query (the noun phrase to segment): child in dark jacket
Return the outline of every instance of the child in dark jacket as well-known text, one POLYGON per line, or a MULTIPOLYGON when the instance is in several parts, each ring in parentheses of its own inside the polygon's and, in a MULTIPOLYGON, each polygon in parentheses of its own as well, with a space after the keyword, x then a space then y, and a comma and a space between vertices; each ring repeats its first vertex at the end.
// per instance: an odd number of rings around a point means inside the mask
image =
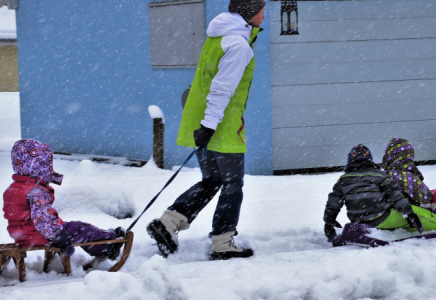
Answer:
MULTIPOLYGON (((53 156, 50 146, 35 140, 20 140, 15 143, 11 151, 12 165, 15 173, 12 177, 14 182, 7 188, 3 195, 4 203, 3 209, 5 218, 9 221, 7 230, 17 245, 21 247, 43 245, 51 245, 59 248, 62 254, 66 256, 72 256, 75 251, 73 244, 93 241, 114 239, 126 235, 120 227, 114 230, 102 230, 90 224, 78 221, 65 222, 59 217, 58 213, 52 206, 54 199, 54 190, 49 183, 61 184, 64 176, 53 171, 53 156)), ((97 256, 102 259, 107 258, 114 260, 119 254, 122 243, 115 243, 110 245, 99 245, 83 247, 86 252, 93 256, 97 256)))
POLYGON ((416 166, 414 162, 414 158, 415 154, 414 149, 409 141, 403 138, 392 138, 387 145, 385 151, 382 163, 385 173, 389 175, 398 185, 403 194, 407 196, 411 204, 417 206, 436 212, 436 196, 433 190, 430 190, 424 182, 424 178, 422 174, 416 166))
POLYGON ((348 160, 345 170, 345 174, 341 176, 334 186, 333 191, 329 195, 324 214, 325 228, 325 235, 331 241, 336 235, 335 227, 341 227, 336 219, 343 205, 347 207, 347 215, 351 222, 361 224, 365 224, 369 227, 373 227, 383 229, 390 229, 403 227, 411 231, 416 229, 421 232, 425 229, 435 229, 436 226, 427 224, 423 226, 418 216, 414 211, 420 207, 412 207, 395 182, 374 164, 370 150, 361 143, 351 149, 348 155, 348 160))

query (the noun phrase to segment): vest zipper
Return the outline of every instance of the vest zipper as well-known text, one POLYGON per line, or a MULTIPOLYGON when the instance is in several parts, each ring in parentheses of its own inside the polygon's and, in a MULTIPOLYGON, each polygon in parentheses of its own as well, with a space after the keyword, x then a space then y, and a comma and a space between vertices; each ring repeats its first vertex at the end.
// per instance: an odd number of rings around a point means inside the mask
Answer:
POLYGON ((237 132, 238 135, 241 140, 242 144, 245 144, 243 139, 240 133, 241 133, 245 126, 245 123, 243 115, 241 115, 241 119, 242 123, 240 127, 237 132))

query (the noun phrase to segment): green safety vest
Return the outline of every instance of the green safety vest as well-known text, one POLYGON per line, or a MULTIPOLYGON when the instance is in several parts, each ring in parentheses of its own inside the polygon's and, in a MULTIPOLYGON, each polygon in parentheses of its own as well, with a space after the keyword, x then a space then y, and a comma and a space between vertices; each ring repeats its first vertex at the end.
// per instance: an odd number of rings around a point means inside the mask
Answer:
MULTIPOLYGON (((193 82, 184 108, 177 140, 178 145, 194 148, 196 148, 195 142, 193 136, 193 132, 201 126, 200 122, 204 119, 208 101, 206 98, 209 93, 212 80, 217 73, 220 60, 225 53, 221 46, 221 41, 223 37, 208 37, 203 47, 193 82)), ((225 110, 222 121, 218 124, 215 132, 208 145, 208 150, 224 153, 245 153, 247 150, 245 140, 245 132, 243 114, 245 110, 255 66, 254 56, 246 68, 239 84, 236 89, 234 94, 225 110)), ((252 43, 261 29, 253 27, 249 42, 253 49, 252 43)))

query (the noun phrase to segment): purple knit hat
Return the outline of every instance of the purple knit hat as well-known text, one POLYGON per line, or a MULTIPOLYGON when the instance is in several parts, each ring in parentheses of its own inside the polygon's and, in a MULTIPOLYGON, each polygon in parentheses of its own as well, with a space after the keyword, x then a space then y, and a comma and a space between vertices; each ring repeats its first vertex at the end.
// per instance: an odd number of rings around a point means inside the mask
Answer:
POLYGON ((53 171, 53 155, 50 146, 47 144, 43 144, 39 141, 28 139, 16 141, 11 152, 12 166, 15 174, 19 175, 28 176, 35 179, 43 181, 48 184, 51 182, 60 185, 64 176, 53 171))

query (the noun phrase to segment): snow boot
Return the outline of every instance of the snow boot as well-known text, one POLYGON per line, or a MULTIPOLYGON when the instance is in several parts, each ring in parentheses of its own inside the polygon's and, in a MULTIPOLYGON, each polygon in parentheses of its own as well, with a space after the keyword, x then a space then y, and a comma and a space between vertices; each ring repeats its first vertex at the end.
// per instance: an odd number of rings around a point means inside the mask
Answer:
MULTIPOLYGON (((85 271, 86 270, 90 268, 95 268, 99 263, 104 261, 108 259, 112 260, 116 260, 120 254, 123 243, 114 243, 112 244, 108 244, 106 249, 100 254, 95 256, 95 258, 91 263, 84 266, 85 271)), ((122 227, 118 227, 114 230, 116 237, 115 235, 115 239, 124 238, 126 238, 126 231, 122 227)))
MULTIPOLYGON (((123 243, 112 243, 114 244, 109 244, 105 253, 103 255, 111 260, 116 260, 120 254, 121 249, 123 245, 123 243)), ((126 238, 126 232, 122 227, 118 227, 113 231, 115 231, 116 237, 115 236, 116 239, 121 238, 126 238)))
POLYGON ((187 218, 183 215, 174 211, 166 210, 162 216, 158 219, 153 220, 147 227, 147 231, 151 238, 155 240, 159 249, 165 257, 172 253, 176 252, 178 248, 178 238, 177 234, 179 231, 188 229, 190 225, 187 218))
POLYGON ((209 257, 210 260, 226 260, 232 258, 244 258, 251 257, 254 253, 252 249, 248 248, 242 248, 234 245, 234 240, 233 238, 236 234, 235 230, 231 232, 227 232, 220 235, 211 235, 210 237, 212 241, 212 252, 209 257))

